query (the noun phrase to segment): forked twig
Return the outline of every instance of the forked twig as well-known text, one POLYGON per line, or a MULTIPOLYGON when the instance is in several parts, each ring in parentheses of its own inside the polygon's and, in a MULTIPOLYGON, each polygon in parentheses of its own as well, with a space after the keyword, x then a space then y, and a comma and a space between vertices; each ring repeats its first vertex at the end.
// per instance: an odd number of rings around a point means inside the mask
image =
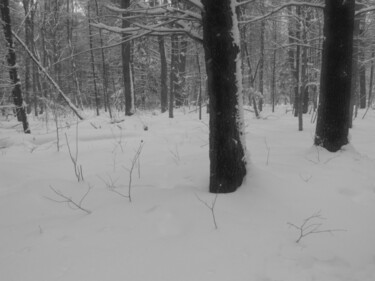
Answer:
POLYGON ((215 228, 216 229, 218 229, 218 226, 216 221, 215 210, 215 206, 217 201, 218 195, 218 193, 216 193, 214 199, 212 201, 211 205, 207 203, 207 202, 203 200, 195 193, 194 193, 197 199, 208 208, 211 212, 212 217, 215 228))

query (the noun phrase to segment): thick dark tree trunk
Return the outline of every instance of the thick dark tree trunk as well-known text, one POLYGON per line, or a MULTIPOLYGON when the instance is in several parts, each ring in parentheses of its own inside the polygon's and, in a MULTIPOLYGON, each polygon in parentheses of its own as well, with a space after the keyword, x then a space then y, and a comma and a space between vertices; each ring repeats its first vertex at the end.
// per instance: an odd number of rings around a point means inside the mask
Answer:
MULTIPOLYGON (((125 115, 130 116, 134 114, 134 93, 132 81, 131 66, 130 62, 131 58, 131 48, 129 41, 122 44, 122 57, 123 79, 124 86, 125 104, 125 115)), ((129 8, 130 0, 122 0, 121 5, 121 9, 125 9, 129 8)), ((122 28, 126 28, 130 26, 129 22, 125 18, 122 21, 122 28)), ((123 34, 123 39, 126 39, 127 35, 123 34)), ((127 14, 122 15, 125 17, 127 14)))
POLYGON ((23 103, 23 99, 22 95, 21 84, 18 76, 16 60, 16 55, 13 40, 11 24, 9 5, 9 0, 2 0, 0 3, 1 18, 4 32, 4 36, 7 43, 8 52, 7 57, 7 62, 9 69, 10 80, 13 85, 12 95, 13 99, 16 109, 17 117, 18 121, 22 122, 23 126, 24 133, 30 134, 30 130, 27 118, 25 107, 23 103))
POLYGON ((242 85, 239 32, 238 27, 237 17, 235 9, 236 1, 226 0, 219 1, 215 0, 207 0, 202 2, 204 6, 203 19, 203 32, 205 55, 208 78, 208 89, 210 101, 209 144, 210 168, 210 192, 217 193, 226 193, 235 191, 242 183, 246 172, 245 145, 245 136, 243 130, 242 93, 242 85))
POLYGON ((159 48, 161 67, 161 74, 160 78, 161 88, 160 92, 161 104, 161 112, 163 113, 167 111, 168 109, 168 97, 167 76, 167 63, 165 51, 165 44, 163 35, 158 37, 159 48))
POLYGON ((353 44, 354 16, 354 0, 326 0, 324 11, 324 35, 322 61, 321 82, 320 80, 321 89, 319 102, 318 115, 315 138, 315 145, 321 146, 332 152, 336 152, 344 145, 348 144, 349 121, 351 117, 349 114, 351 90, 352 64, 353 44))

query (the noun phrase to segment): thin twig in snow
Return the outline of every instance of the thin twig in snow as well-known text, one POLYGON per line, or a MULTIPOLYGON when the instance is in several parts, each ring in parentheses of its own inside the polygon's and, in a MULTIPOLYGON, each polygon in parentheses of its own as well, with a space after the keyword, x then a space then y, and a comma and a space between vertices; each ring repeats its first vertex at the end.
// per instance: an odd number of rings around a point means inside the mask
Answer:
POLYGON ((211 212, 212 217, 215 228, 216 229, 218 229, 218 226, 216 221, 215 210, 215 206, 217 201, 218 195, 218 193, 216 193, 214 199, 212 201, 211 205, 207 203, 207 202, 203 200, 195 193, 194 193, 197 199, 208 208, 211 212))
POLYGON ((72 198, 65 195, 61 192, 58 190, 57 190, 50 185, 50 189, 57 195, 62 198, 62 200, 58 200, 47 197, 45 197, 45 198, 54 202, 61 203, 67 203, 69 207, 79 209, 87 213, 87 214, 91 214, 91 211, 82 207, 82 204, 84 200, 92 189, 92 186, 88 185, 88 189, 81 199, 80 199, 78 203, 73 200, 72 198))

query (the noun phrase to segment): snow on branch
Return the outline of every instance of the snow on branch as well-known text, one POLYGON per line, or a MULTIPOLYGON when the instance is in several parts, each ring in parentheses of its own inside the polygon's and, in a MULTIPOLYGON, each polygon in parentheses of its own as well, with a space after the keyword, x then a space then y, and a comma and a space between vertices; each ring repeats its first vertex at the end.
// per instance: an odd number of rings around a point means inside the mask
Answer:
POLYGON ((320 4, 316 4, 307 2, 291 2, 287 3, 277 7, 271 11, 261 16, 253 17, 250 19, 242 21, 239 21, 239 24, 246 24, 255 22, 266 19, 267 18, 283 9, 288 8, 286 7, 297 6, 309 7, 313 8, 322 9, 324 8, 324 5, 320 4))

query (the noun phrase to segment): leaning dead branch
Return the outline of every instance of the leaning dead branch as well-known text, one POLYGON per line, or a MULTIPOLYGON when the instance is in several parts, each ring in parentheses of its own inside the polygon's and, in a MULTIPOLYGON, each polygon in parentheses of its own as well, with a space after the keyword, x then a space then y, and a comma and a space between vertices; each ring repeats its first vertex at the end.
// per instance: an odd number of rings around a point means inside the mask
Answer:
POLYGON ((85 118, 80 114, 78 109, 64 93, 59 86, 52 77, 42 65, 39 61, 32 53, 26 45, 22 40, 16 33, 12 32, 17 41, 21 44, 30 57, 36 64, 39 68, 41 70, 52 85, 57 91, 62 98, 75 114, 81 121, 85 118))

